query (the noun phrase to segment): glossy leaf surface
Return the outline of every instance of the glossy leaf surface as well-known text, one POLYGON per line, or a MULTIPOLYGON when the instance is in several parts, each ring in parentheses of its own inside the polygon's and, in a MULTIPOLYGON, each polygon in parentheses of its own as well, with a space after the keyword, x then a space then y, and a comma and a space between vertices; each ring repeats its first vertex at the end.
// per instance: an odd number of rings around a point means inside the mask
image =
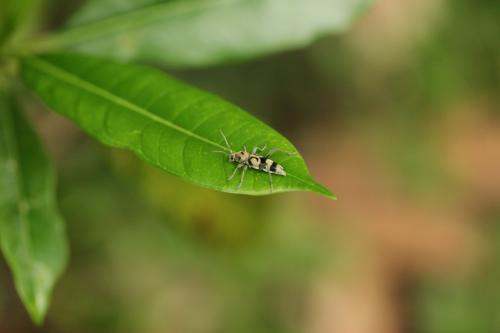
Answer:
MULTIPOLYGON (((227 150, 220 132, 224 130, 234 150, 265 145, 296 153, 292 144, 277 132, 239 108, 213 95, 206 93, 174 79, 159 71, 137 65, 124 64, 82 55, 48 55, 50 56, 26 58, 22 63, 21 72, 25 82, 54 110, 72 119, 93 136, 104 143, 112 146, 130 149, 144 160, 197 185, 221 191, 257 195, 270 194, 269 176, 261 171, 249 170, 241 187, 238 192, 239 174, 231 181, 226 180, 236 167, 224 155, 212 152, 216 150, 227 150)), ((333 198, 331 193, 312 179, 300 154, 292 156, 278 153, 272 158, 285 167, 288 176, 273 176, 274 192, 296 191, 301 190, 318 192, 333 198)))

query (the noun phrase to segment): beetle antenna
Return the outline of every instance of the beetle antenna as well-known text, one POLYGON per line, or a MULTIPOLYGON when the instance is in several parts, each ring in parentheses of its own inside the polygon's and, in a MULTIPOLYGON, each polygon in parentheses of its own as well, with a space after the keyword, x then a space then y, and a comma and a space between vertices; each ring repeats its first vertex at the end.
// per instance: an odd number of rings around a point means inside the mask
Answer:
POLYGON ((232 150, 232 149, 227 139, 222 130, 221 128, 220 131, 220 132, 224 140, 226 145, 231 152, 232 150))

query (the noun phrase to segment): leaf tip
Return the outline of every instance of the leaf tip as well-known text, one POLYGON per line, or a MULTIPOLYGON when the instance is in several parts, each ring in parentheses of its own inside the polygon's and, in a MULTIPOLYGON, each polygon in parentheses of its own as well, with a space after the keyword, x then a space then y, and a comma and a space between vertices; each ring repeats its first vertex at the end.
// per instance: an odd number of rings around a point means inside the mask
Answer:
POLYGON ((332 200, 335 201, 339 200, 338 199, 336 195, 336 194, 330 192, 330 195, 328 196, 327 197, 332 200))
POLYGON ((49 306, 56 275, 54 275, 42 265, 36 265, 34 270, 30 272, 28 277, 23 277, 18 274, 15 283, 19 295, 32 321, 38 326, 43 325, 49 306), (20 283, 23 282, 29 281, 29 283, 20 283))
POLYGON ((332 192, 328 190, 324 192, 319 192, 328 198, 334 201, 337 201, 338 199, 336 195, 337 194, 332 193, 332 192))
POLYGON ((324 186, 316 182, 315 181, 315 186, 316 184, 314 191, 330 199, 335 201, 337 200, 337 196, 327 188, 324 186))
POLYGON ((25 302, 24 303, 29 315, 35 325, 39 327, 43 325, 48 307, 46 304, 40 305, 27 301, 25 302))

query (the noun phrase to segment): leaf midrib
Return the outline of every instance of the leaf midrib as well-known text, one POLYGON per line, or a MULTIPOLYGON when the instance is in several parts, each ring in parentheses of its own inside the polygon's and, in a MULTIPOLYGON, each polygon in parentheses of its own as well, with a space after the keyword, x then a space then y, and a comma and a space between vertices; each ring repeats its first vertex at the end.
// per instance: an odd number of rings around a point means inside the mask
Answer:
POLYGON ((105 99, 114 104, 122 106, 143 116, 155 122, 158 122, 175 130, 221 149, 228 151, 227 147, 221 145, 203 137, 152 113, 147 110, 116 95, 85 80, 50 63, 39 58, 30 58, 29 62, 30 62, 43 71, 44 68, 46 73, 60 79, 65 82, 85 90, 92 94, 96 95, 105 99))
MULTIPOLYGON (((175 130, 221 149, 229 151, 226 147, 203 137, 154 114, 143 108, 103 89, 90 82, 83 79, 50 63, 39 58, 32 57, 32 58, 27 59, 34 67, 67 83, 83 89, 91 93, 101 97, 142 115, 154 121, 156 121, 175 130)), ((331 196, 328 190, 325 189, 314 182, 307 181, 289 172, 288 171, 287 175, 306 185, 307 185, 331 196)))

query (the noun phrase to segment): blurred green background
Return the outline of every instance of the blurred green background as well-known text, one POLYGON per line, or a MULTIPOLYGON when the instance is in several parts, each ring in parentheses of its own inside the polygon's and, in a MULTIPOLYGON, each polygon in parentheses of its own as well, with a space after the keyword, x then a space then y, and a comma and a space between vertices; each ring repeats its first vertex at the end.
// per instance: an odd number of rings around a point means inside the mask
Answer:
MULTIPOLYGON (((59 172, 58 197, 72 248, 69 267, 56 287, 52 305, 44 327, 34 328, 16 295, 5 262, 0 265, 0 332, 70 332, 281 333, 500 332, 500 12, 497 0, 379 0, 341 36, 325 37, 307 48, 240 64, 171 73, 187 82, 217 94, 258 116, 289 138, 302 153, 316 178, 339 195, 336 203, 308 193, 283 194, 260 198, 217 193, 192 186, 141 162, 129 153, 107 149, 85 135, 67 120, 45 111, 35 113, 38 126, 59 172)), ((68 1, 63 8, 54 8, 54 26, 78 3, 68 1)))

